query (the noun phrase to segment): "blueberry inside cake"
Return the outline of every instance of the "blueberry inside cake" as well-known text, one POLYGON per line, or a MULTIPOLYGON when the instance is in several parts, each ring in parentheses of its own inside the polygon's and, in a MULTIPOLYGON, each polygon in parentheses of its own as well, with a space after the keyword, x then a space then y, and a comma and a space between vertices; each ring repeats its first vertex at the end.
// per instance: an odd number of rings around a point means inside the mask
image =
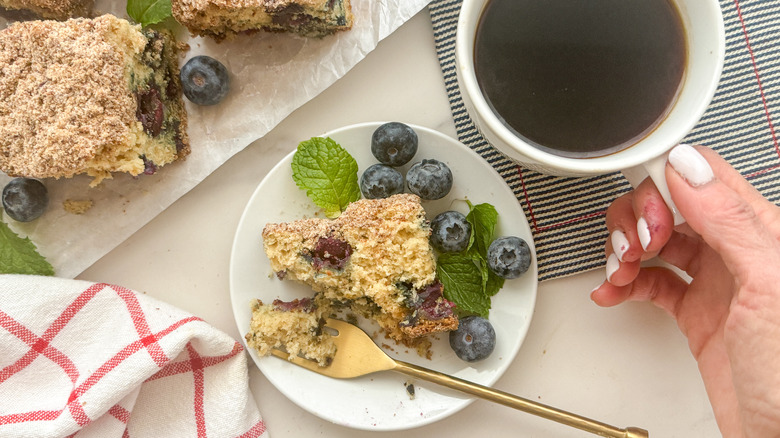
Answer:
POLYGON ((310 285, 316 293, 317 300, 334 311, 340 308, 347 308, 365 317, 376 320, 388 337, 402 344, 419 348, 422 353, 430 344, 425 335, 457 329, 458 321, 453 304, 442 296, 442 285, 436 280, 436 261, 429 242, 430 229, 418 196, 410 194, 400 194, 384 199, 365 199, 354 202, 335 220, 314 218, 285 223, 267 224, 262 233, 265 252, 277 277, 284 280, 294 280, 310 285))
POLYGON ((202 36, 209 36, 219 41, 227 36, 261 30, 293 33, 307 37, 321 37, 351 28, 353 19, 350 0, 172 0, 172 9, 174 17, 192 33, 202 36))
POLYGON ((124 172, 132 175, 153 174, 162 166, 183 158, 190 152, 185 111, 181 97, 176 41, 168 33, 145 29, 111 15, 104 15, 93 19, 71 19, 63 22, 48 20, 16 23, 0 32, 0 65, 5 66, 0 81, 0 169, 10 175, 40 178, 57 178, 85 174, 93 177, 93 187, 116 172, 124 172))
POLYGON ((93 4, 94 0, 0 0, 0 7, 10 10, 29 11, 40 17, 45 18, 61 20, 65 20, 72 17, 78 17, 87 16, 93 4))

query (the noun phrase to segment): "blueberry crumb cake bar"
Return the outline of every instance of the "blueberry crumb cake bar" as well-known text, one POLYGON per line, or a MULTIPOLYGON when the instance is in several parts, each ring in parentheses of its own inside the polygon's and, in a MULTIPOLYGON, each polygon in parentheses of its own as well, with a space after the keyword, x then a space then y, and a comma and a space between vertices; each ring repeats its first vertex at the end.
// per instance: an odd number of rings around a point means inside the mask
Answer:
POLYGON ((307 37, 321 37, 351 28, 353 19, 350 0, 171 0, 173 16, 193 34, 211 37, 219 41, 228 36, 261 30, 293 33, 307 37))
MULTIPOLYGON (((264 250, 278 279, 295 280, 310 285, 316 293, 315 298, 325 315, 346 308, 364 317, 375 320, 390 339, 417 349, 421 355, 428 355, 430 343, 426 335, 457 329, 458 322, 453 303, 443 298, 442 287, 436 278, 436 263, 429 241, 430 229, 418 196, 410 194, 398 194, 385 199, 365 199, 354 202, 335 220, 309 218, 286 223, 267 224, 262 232, 264 250)), ((256 328, 254 324, 248 336, 253 336, 256 328)))
POLYGON ((0 7, 10 10, 18 10, 29 11, 43 18, 62 20, 74 17, 83 17, 88 15, 93 4, 94 0, 0 0, 0 7))
POLYGON ((93 19, 79 18, 62 22, 50 20, 18 22, 0 32, 0 169, 10 175, 38 178, 57 178, 85 174, 93 177, 93 187, 116 172, 125 172, 132 175, 153 174, 159 167, 185 157, 190 152, 186 116, 181 96, 178 68, 178 51, 175 40, 168 33, 147 29, 110 15, 104 15, 93 19))

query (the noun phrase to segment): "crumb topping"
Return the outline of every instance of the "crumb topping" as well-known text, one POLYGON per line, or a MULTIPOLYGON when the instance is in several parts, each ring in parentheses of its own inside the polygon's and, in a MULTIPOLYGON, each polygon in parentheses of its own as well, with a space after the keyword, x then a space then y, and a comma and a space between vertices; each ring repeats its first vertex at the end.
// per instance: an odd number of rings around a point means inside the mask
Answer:
POLYGON ((141 52, 147 41, 137 28, 108 14, 94 20, 75 19, 64 22, 40 21, 17 23, 0 32, 0 121, 0 167, 9 174, 42 177, 71 176, 81 171, 90 159, 101 153, 104 148, 126 143, 130 134, 128 126, 136 123, 136 101, 127 88, 126 52, 141 52), (121 35, 122 46, 117 51, 116 38, 111 33, 121 35))
POLYGON ((77 215, 81 215, 86 213, 87 211, 91 209, 93 205, 93 201, 89 200, 74 200, 68 199, 63 202, 63 207, 66 212, 77 215))
POLYGON ((0 0, 0 6, 10 9, 26 9, 34 12, 43 17, 64 20, 73 17, 86 16, 91 8, 94 0, 0 0))

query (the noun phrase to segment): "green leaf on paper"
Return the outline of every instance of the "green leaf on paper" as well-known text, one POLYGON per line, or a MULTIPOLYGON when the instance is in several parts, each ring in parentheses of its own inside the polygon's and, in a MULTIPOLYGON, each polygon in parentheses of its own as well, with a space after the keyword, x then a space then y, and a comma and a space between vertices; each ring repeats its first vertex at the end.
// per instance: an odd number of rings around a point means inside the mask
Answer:
POLYGON ((129 16, 138 23, 144 26, 161 22, 172 15, 171 0, 128 0, 126 9, 129 16))
POLYGON ((50 276, 54 275, 54 270, 50 263, 42 256, 38 253, 37 249, 33 243, 29 238, 22 238, 12 231, 6 223, 0 221, 0 274, 14 274, 45 275, 50 276))

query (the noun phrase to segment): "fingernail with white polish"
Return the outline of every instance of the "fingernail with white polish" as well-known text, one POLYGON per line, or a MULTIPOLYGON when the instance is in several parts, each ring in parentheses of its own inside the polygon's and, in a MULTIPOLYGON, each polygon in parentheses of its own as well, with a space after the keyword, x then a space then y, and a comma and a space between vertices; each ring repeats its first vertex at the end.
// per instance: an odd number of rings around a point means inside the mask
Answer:
POLYGON ((680 144, 671 150, 668 157, 669 162, 676 172, 682 176, 691 186, 696 187, 703 185, 714 179, 714 174, 709 164, 706 160, 696 149, 689 145, 685 144, 680 144))
POLYGON ((625 253, 629 248, 629 242, 625 234, 621 231, 616 229, 612 232, 611 237, 611 242, 613 249, 619 260, 619 261, 624 262, 623 257, 625 253))
POLYGON ((641 216, 637 223, 637 233, 641 244, 643 249, 646 251, 651 241, 651 237, 649 227, 647 221, 641 216))
POLYGON ((620 263, 616 255, 613 252, 608 258, 606 264, 606 278, 608 282, 611 282, 611 278, 613 274, 617 271, 620 266, 620 263))

